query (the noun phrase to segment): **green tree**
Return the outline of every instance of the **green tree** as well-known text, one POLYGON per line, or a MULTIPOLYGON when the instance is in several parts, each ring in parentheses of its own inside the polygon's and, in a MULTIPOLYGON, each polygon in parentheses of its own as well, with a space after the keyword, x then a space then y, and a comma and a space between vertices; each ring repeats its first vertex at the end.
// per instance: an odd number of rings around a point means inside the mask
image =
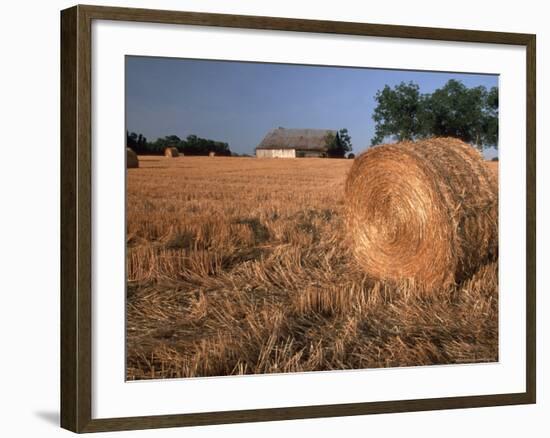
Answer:
POLYGON ((481 149, 490 146, 498 146, 498 90, 495 86, 489 90, 482 86, 471 88, 456 80, 450 80, 442 87, 429 94, 420 94, 418 85, 411 83, 402 83, 392 89, 387 86, 376 94, 377 106, 372 117, 376 123, 375 134, 371 142, 375 144, 381 143, 388 137, 397 141, 418 139, 433 136, 449 136, 459 138, 481 149))
POLYGON ((129 133, 127 130, 127 135, 126 146, 130 148, 139 154, 147 153, 147 139, 140 133, 139 135, 134 132, 129 133))
POLYGON ((139 154, 148 155, 162 155, 166 147, 176 147, 179 151, 189 155, 207 155, 211 152, 215 152, 216 155, 231 156, 231 151, 228 143, 202 138, 195 135, 190 135, 184 140, 176 135, 170 135, 159 138, 152 142, 148 142, 146 138, 141 134, 137 134, 133 132, 127 132, 127 146, 131 148, 139 154))
POLYGON ((337 135, 332 133, 333 132, 328 132, 325 137, 325 145, 328 150, 328 155, 331 157, 345 157, 346 153, 352 150, 351 137, 348 133, 348 129, 344 128, 338 131, 337 135))
POLYGON ((216 141, 199 137, 195 135, 189 135, 181 145, 181 150, 187 155, 207 155, 211 152, 215 152, 216 155, 231 156, 231 152, 228 143, 216 141))
POLYGON ((499 103, 498 87, 492 87, 487 94, 486 99, 486 112, 484 122, 484 137, 483 139, 485 144, 493 145, 496 149, 498 146, 498 125, 499 103))
POLYGON ((443 87, 424 97, 424 104, 422 113, 423 123, 423 136, 449 136, 459 138, 466 142, 473 144, 481 149, 487 140, 487 123, 488 119, 487 96, 487 91, 485 87, 468 88, 460 82, 455 80, 449 80, 443 87))
POLYGON ((348 132, 347 128, 343 128, 339 130, 340 147, 344 155, 345 154, 349 152, 353 149, 353 147, 351 141, 351 137, 348 132))
POLYGON ((181 139, 176 135, 170 135, 160 138, 159 138, 152 143, 148 145, 149 153, 158 155, 163 154, 165 149, 168 147, 175 147, 180 149, 181 145, 181 139))
POLYGON ((375 99, 377 104, 372 117, 376 124, 375 129, 375 135, 371 142, 373 144, 378 144, 384 141, 385 137, 390 137, 398 141, 411 140, 419 136, 422 132, 422 123, 419 117, 422 111, 422 97, 419 91, 419 86, 412 82, 407 83, 403 82, 392 89, 387 85, 376 93, 375 99))

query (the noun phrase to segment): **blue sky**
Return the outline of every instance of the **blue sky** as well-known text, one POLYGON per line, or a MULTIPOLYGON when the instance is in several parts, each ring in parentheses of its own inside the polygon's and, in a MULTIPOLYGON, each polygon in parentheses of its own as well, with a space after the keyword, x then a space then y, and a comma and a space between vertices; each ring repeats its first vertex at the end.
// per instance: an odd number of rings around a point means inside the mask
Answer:
POLYGON ((450 79, 460 80, 468 87, 482 85, 488 88, 498 85, 498 76, 492 75, 466 74, 338 67, 218 61, 126 56, 126 121, 128 130, 143 134, 150 140, 173 134, 183 138, 191 134, 229 143, 231 150, 240 153, 252 153, 267 131, 277 127, 335 129, 347 128, 351 136, 354 152, 360 152, 369 146, 374 133, 372 114, 376 104, 374 97, 377 91, 386 85, 393 86, 403 81, 412 81, 418 84, 422 93, 431 92, 442 86, 450 79))

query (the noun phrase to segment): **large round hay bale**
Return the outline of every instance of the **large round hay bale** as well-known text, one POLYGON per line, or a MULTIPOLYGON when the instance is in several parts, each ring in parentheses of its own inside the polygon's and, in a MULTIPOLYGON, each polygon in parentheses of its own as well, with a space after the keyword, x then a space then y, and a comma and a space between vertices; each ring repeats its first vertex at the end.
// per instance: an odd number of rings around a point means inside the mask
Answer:
POLYGON ((498 172, 499 164, 498 160, 493 160, 489 161, 486 161, 486 165, 495 175, 498 179, 498 172))
POLYGON ((127 147, 126 164, 127 168, 138 168, 139 166, 139 162, 138 158, 136 154, 132 149, 128 148, 127 147))
POLYGON ((170 158, 178 157, 179 155, 178 149, 175 147, 167 147, 166 149, 165 147, 164 156, 167 157, 172 157, 170 158))
POLYGON ((393 283, 407 282, 425 290, 449 287, 470 276, 480 265, 497 256, 498 246, 498 183, 494 173, 487 168, 480 153, 470 145, 454 138, 436 138, 427 140, 377 146, 369 149, 355 159, 346 181, 345 190, 347 236, 354 256, 365 272, 374 278, 393 283))
POLYGON ((212 151, 209 152, 209 157, 215 157, 216 155, 216 153, 212 151))

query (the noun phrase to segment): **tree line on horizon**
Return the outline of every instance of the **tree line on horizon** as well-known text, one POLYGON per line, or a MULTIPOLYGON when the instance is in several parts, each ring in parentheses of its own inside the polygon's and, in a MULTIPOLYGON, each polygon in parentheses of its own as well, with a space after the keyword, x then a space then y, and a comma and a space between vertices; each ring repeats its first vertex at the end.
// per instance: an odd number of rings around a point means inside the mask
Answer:
POLYGON ((494 147, 498 149, 498 114, 499 108, 498 87, 493 87, 488 90, 483 86, 468 88, 462 82, 452 79, 432 93, 421 94, 418 85, 413 82, 402 82, 392 88, 387 85, 374 96, 377 104, 372 117, 375 122, 375 135, 371 141, 372 146, 390 140, 396 141, 415 140, 434 136, 443 137, 455 137, 473 145, 479 149, 494 147))
MULTIPOLYGON (((413 82, 402 82, 392 88, 387 85, 376 93, 375 98, 377 104, 372 115, 375 125, 375 134, 371 141, 372 145, 390 141, 412 141, 429 137, 455 137, 473 145, 481 150, 490 147, 498 148, 498 126, 499 104, 498 87, 487 88, 483 86, 468 88, 460 81, 451 79, 442 87, 431 93, 420 93, 419 85, 413 82)), ((176 135, 169 135, 150 142, 144 135, 127 131, 127 146, 140 155, 162 155, 167 147, 175 147, 185 155, 207 155, 211 152, 223 156, 239 155, 231 151, 228 143, 199 137, 193 134, 182 139, 176 135)), ((333 135, 327 136, 325 141, 331 156, 343 156, 352 150, 351 138, 347 129, 341 129, 337 138, 333 135)))
POLYGON ((202 138, 195 135, 190 135, 183 139, 175 135, 171 135, 159 138, 152 142, 148 142, 146 137, 141 134, 127 131, 127 136, 126 145, 139 155, 164 155, 164 150, 168 147, 174 147, 178 149, 178 152, 192 156, 208 155, 211 151, 220 156, 228 156, 232 155, 230 148, 228 143, 202 138))

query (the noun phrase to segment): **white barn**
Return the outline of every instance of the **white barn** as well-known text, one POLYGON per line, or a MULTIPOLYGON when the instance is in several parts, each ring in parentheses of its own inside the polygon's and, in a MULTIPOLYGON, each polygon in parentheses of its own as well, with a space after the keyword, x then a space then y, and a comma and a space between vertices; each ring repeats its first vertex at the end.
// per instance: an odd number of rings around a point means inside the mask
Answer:
POLYGON ((270 148, 262 149, 256 148, 256 157, 259 158, 296 158, 296 150, 294 149, 274 148, 270 148))

